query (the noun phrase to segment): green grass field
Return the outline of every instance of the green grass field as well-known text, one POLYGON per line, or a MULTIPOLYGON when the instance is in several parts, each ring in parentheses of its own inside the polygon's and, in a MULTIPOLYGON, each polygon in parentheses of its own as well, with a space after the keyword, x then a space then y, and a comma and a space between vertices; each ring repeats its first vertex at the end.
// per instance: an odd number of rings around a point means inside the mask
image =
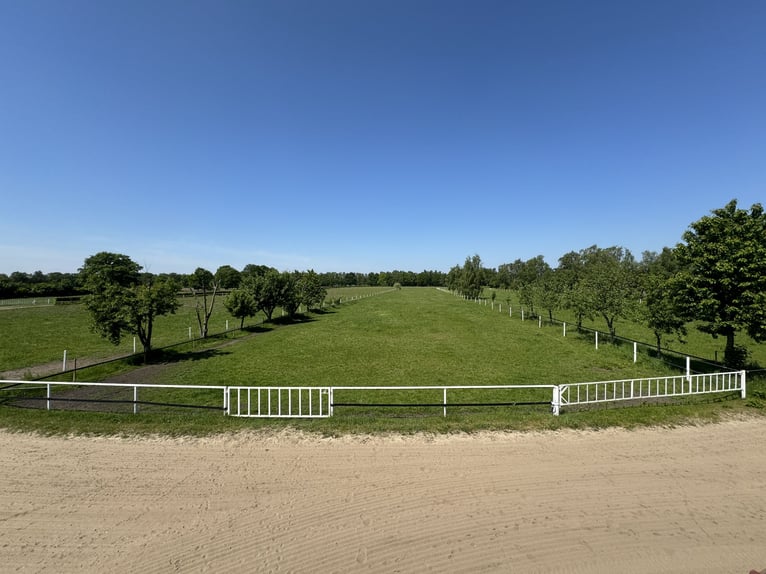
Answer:
MULTIPOLYGON (((678 353, 701 357, 712 362, 723 360, 725 339, 721 338, 715 339, 709 335, 698 330, 692 323, 687 326, 688 333, 683 342, 679 341, 677 336, 664 336, 662 347, 678 353)), ((654 347, 656 338, 650 329, 644 325, 624 319, 617 319, 615 326, 617 336, 638 341, 654 347)), ((737 344, 745 345, 751 353, 750 360, 755 366, 766 367, 766 344, 755 343, 750 337, 743 333, 737 335, 737 344)), ((516 292, 499 289, 486 289, 483 294, 488 300, 495 291, 495 309, 501 304, 504 311, 508 312, 507 301, 511 301, 516 315, 520 314, 521 306, 516 292)), ((607 332, 606 322, 600 317, 583 320, 583 327, 599 330, 603 333, 607 332)), ((554 314, 554 319, 567 322, 570 328, 574 327, 576 323, 574 315, 570 311, 564 310, 557 310, 554 314)), ((544 323, 548 318, 548 311, 536 309, 543 317, 544 323)))
MULTIPOLYGON (((678 369, 643 352, 634 364, 632 346, 603 344, 597 350, 588 337, 571 332, 565 338, 560 327, 538 326, 537 321, 525 321, 433 288, 409 288, 356 299, 292 324, 265 325, 253 333, 237 332, 241 340, 215 348, 222 341, 213 339, 201 353, 199 341, 164 355, 165 366, 153 373, 152 381, 167 384, 269 386, 371 386, 552 384, 678 374, 678 369)), ((171 434, 216 432, 241 428, 290 426, 327 433, 395 431, 399 432, 578 427, 596 427, 608 425, 675 424, 692 420, 714 420, 732 411, 762 412, 762 399, 742 401, 732 397, 709 396, 668 405, 647 405, 628 408, 599 408, 552 417, 546 404, 506 408, 454 407, 444 419, 439 408, 379 409, 341 407, 330 421, 263 421, 236 419, 217 413, 184 410, 182 415, 142 408, 142 415, 41 411, 0 407, 0 426, 46 432, 161 432, 171 434)), ((82 341, 88 340, 87 317, 70 307, 46 308, 48 316, 34 316, 38 324, 45 318, 51 329, 72 337, 76 324, 82 341), (56 324, 64 317, 69 323, 68 330, 56 324)), ((219 394, 162 391, 164 401, 220 404, 219 394)), ((426 397, 421 393, 377 395, 374 400, 382 402, 436 402, 439 396, 426 397)), ((96 367, 78 372, 78 380, 100 380, 113 375, 116 367, 96 367)), ((183 317, 193 318, 193 308, 187 307, 164 324, 165 334, 184 329, 183 317)), ((520 394, 513 400, 549 400, 549 391, 520 394)), ((459 399, 469 402, 487 398, 468 391, 459 399)), ((99 347, 96 340, 91 348, 100 353, 111 347, 99 347)), ((356 290, 355 298, 372 292, 356 290)), ((15 325, 20 338, 24 326, 15 325)), ((218 320, 226 319, 222 307, 218 320)), ((755 393, 764 393, 756 382, 755 393)))
MULTIPOLYGON (((120 345, 116 347, 90 330, 90 317, 82 305, 6 307, 0 310, 0 379, 5 372, 63 360, 63 352, 67 351, 68 365, 72 365, 75 359, 96 359, 130 355, 133 351, 133 335, 125 336, 120 345)), ((192 339, 200 336, 195 310, 195 299, 188 297, 181 300, 182 306, 175 314, 156 318, 152 343, 154 349, 188 340, 190 328, 192 339)), ((239 327, 239 320, 230 316, 223 305, 223 298, 218 297, 210 323, 210 333, 221 333, 226 331, 227 323, 231 331, 239 327)), ((328 299, 351 299, 385 291, 385 288, 328 289, 328 299)), ((245 327, 264 323, 265 317, 262 312, 254 317, 246 319, 245 327)), ((277 309, 273 317, 281 317, 281 310, 277 309)), ((139 353, 141 343, 137 343, 139 353)))

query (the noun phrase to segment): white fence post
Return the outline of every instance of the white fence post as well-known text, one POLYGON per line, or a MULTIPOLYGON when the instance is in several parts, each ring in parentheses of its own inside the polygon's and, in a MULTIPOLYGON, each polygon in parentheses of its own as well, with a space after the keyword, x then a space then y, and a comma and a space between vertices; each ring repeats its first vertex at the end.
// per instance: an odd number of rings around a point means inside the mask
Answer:
POLYGON ((637 342, 634 341, 633 350, 633 362, 636 363, 637 361, 637 342))
POLYGON ((690 384, 690 393, 691 391, 691 374, 690 361, 690 357, 686 356, 686 374, 687 380, 690 384))
POLYGON ((64 350, 63 355, 62 372, 67 370, 66 369, 67 355, 67 350, 64 350))
POLYGON ((552 414, 555 416, 559 416, 560 408, 560 388, 554 385, 552 393, 552 414))
POLYGON ((50 383, 46 383, 46 410, 50 410, 51 387, 50 383))
POLYGON ((137 414, 138 410, 138 387, 134 385, 133 390, 134 388, 133 405, 133 414, 137 414))
POLYGON ((595 347, 597 351, 598 349, 598 342, 599 344, 598 337, 598 331, 595 331, 595 347))
POLYGON ((542 322, 542 320, 541 315, 538 315, 538 327, 541 328, 542 322))
POLYGON ((566 322, 563 322, 563 336, 566 337, 566 322))
POLYGON ((741 377, 741 398, 744 399, 746 398, 746 371, 742 370, 740 375, 741 377))
POLYGON ((445 386, 443 389, 443 415, 446 419, 447 413, 447 389, 445 386))

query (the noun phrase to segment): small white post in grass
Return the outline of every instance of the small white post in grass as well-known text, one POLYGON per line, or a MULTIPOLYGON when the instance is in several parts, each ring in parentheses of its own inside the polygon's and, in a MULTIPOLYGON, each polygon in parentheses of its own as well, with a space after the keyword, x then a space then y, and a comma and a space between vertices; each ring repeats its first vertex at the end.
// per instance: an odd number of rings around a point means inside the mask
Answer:
POLYGON ((563 322, 563 336, 566 337, 566 322, 563 322))
POLYGON ((133 340, 133 354, 136 354, 137 350, 136 345, 136 338, 134 335, 133 340))
POLYGON ((509 317, 512 317, 512 307, 513 306, 509 305, 509 317))
POLYGON ((633 349, 633 362, 636 363, 637 361, 637 342, 634 342, 633 349))
POLYGON ((62 372, 65 371, 66 371, 67 355, 67 350, 64 350, 63 355, 62 372))
POLYGON ((191 327, 188 327, 188 335, 190 341, 192 338, 192 336, 191 327))
POLYGON ((686 356, 686 373, 687 381, 689 381, 690 385, 690 393, 691 391, 691 374, 690 361, 690 357, 686 356))
POLYGON ((521 320, 524 321, 524 310, 522 306, 521 311, 521 320))
POLYGON ((541 315, 538 315, 538 327, 541 328, 542 322, 542 320, 541 315))
POLYGON ((595 331, 595 348, 598 349, 598 342, 599 344, 598 335, 598 331, 595 331))
POLYGON ((226 323, 226 331, 230 330, 229 329, 229 321, 227 318, 226 323))

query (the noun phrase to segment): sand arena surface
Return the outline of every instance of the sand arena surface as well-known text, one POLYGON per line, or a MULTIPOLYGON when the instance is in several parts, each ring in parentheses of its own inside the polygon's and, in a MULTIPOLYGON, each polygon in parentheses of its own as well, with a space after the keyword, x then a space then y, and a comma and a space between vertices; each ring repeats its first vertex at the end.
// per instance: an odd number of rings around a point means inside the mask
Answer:
POLYGON ((655 572, 740 573, 766 568, 766 419, 748 419, 705 426, 627 431, 480 434, 452 436, 319 438, 292 433, 270 435, 247 433, 200 439, 53 438, 0 432, 2 487, 0 495, 0 572, 390 572, 651 573, 655 572))

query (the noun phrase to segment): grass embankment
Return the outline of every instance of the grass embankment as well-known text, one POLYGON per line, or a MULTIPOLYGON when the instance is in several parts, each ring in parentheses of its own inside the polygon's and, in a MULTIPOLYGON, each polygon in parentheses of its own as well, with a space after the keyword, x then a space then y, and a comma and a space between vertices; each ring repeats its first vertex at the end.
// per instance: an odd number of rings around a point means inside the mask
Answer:
MULTIPOLYGON (((173 384, 268 386, 361 386, 547 384, 679 374, 665 363, 642 353, 634 365, 631 348, 602 344, 597 351, 588 338, 571 332, 563 338, 561 328, 542 326, 462 300, 432 288, 412 288, 352 302, 292 325, 276 326, 228 346, 185 355, 183 351, 152 375, 153 382, 173 384)), ((552 417, 546 404, 511 407, 452 407, 445 419, 440 408, 415 408, 385 409, 341 407, 331 420, 295 421, 245 420, 210 412, 111 414, 37 411, 4 407, 0 410, 0 426, 54 433, 62 432, 200 434, 250 428, 294 428, 331 434, 350 432, 432 432, 527 429, 585 428, 619 425, 673 424, 715 420, 732 414, 760 411, 756 402, 718 395, 686 400, 674 405, 648 405, 625 408, 601 408, 552 417)), ((376 394, 374 398, 343 397, 353 401, 396 402, 437 402, 441 397, 418 394, 376 394)), ((515 394, 513 399, 523 402, 550 401, 549 390, 515 394)), ((221 396, 199 391, 193 400, 220 406, 221 396)), ((166 402, 190 402, 189 392, 168 393, 162 396, 166 402)), ((463 402, 492 401, 487 395, 467 392, 459 398, 463 402)))

